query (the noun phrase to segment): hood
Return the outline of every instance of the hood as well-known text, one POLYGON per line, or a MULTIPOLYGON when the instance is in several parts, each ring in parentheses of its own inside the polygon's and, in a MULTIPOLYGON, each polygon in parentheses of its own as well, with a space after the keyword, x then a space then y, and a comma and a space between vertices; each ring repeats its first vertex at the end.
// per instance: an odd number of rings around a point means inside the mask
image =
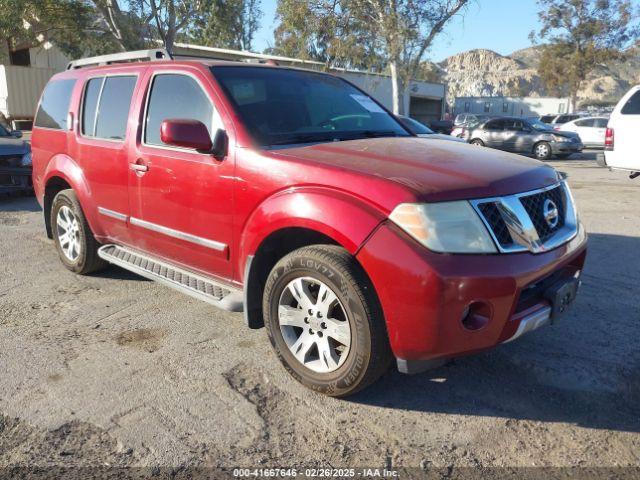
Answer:
POLYGON ((554 169, 536 160, 487 148, 481 148, 464 143, 445 141, 426 141, 420 138, 384 138, 325 143, 279 150, 277 154, 291 158, 384 179, 401 185, 411 190, 417 200, 438 201, 479 198, 512 194, 536 189, 556 183, 560 177, 554 169))
POLYGON ((0 137, 0 157, 9 156, 15 156, 24 154, 30 152, 30 147, 29 143, 21 139, 13 137, 0 137))
POLYGON ((551 133, 558 136, 569 138, 579 138, 579 134, 575 132, 567 131, 561 131, 552 130, 548 133, 551 133))

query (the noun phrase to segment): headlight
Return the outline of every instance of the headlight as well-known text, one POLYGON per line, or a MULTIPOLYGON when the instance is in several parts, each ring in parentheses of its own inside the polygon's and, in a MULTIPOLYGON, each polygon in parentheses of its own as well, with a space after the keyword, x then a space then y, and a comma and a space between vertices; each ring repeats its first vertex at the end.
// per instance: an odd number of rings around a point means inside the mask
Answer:
POLYGON ((557 142, 569 142, 572 140, 569 138, 565 137, 556 135, 552 135, 553 140, 557 142))
POLYGON ((497 250, 487 230, 478 215, 467 201, 448 202, 427 204, 400 204, 394 209, 389 218, 420 243, 432 251, 445 253, 496 253, 497 250))
POLYGON ((31 152, 28 152, 23 155, 20 162, 20 165, 25 167, 28 166, 32 166, 32 157, 31 152))

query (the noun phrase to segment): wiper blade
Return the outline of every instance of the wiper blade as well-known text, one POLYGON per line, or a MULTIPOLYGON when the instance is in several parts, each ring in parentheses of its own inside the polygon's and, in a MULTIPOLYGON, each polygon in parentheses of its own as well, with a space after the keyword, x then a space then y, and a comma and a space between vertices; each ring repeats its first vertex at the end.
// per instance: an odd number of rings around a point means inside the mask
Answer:
POLYGON ((326 136, 322 136, 311 134, 298 134, 284 137, 275 141, 270 142, 271 145, 281 145, 303 143, 323 142, 328 141, 334 141, 333 137, 327 138, 326 136))

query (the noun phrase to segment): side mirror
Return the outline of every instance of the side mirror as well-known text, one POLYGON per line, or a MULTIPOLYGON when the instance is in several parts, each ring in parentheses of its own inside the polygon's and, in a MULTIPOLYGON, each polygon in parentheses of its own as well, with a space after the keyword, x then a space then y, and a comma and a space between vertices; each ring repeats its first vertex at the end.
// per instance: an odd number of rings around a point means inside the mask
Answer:
POLYGON ((161 123, 160 132, 160 136, 163 143, 174 146, 186 148, 192 148, 199 151, 210 152, 213 145, 207 127, 200 121, 188 119, 166 119, 161 123))
POLYGON ((228 150, 228 137, 225 130, 221 129, 218 129, 215 134, 211 151, 212 154, 215 158, 220 160, 226 157, 228 150))
POLYGON ((10 132, 10 134, 11 136, 17 138, 22 138, 23 134, 22 131, 18 130, 14 130, 10 132))

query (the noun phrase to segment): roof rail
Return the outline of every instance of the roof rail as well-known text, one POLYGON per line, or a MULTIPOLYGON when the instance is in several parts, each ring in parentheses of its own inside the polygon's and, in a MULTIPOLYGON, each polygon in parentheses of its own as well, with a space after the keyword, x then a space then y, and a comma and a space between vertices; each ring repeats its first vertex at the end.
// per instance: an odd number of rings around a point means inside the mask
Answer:
POLYGON ((120 63, 138 61, 155 61, 167 59, 173 59, 166 49, 150 49, 148 50, 143 50, 124 52, 114 54, 110 54, 80 59, 69 62, 66 69, 68 70, 91 66, 108 65, 114 63, 120 63))

